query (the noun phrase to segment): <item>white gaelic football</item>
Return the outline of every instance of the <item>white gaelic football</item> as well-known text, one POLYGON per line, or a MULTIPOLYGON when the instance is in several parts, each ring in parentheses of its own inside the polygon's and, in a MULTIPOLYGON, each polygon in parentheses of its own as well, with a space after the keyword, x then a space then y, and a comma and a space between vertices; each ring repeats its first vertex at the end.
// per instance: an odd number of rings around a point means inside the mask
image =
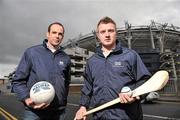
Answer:
POLYGON ((30 97, 36 104, 45 103, 49 104, 54 98, 55 94, 55 92, 54 88, 49 82, 45 81, 42 81, 38 82, 31 87, 30 93, 30 97))

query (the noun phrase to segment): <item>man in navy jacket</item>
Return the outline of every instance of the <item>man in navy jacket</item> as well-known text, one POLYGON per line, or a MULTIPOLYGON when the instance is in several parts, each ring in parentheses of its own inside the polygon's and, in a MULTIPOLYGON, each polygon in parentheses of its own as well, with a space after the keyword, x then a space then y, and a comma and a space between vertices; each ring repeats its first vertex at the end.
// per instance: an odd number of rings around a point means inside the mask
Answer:
POLYGON ((97 49, 95 54, 88 60, 85 71, 84 75, 85 79, 83 88, 81 93, 82 93, 80 101, 80 107, 76 114, 75 119, 80 119, 85 120, 87 117, 82 115, 86 112, 90 105, 90 102, 92 102, 92 107, 97 107, 118 97, 121 99, 121 103, 114 105, 102 110, 97 112, 93 114, 93 119, 96 120, 139 120, 143 119, 142 109, 140 102, 139 97, 132 97, 131 95, 122 93, 121 91, 123 87, 128 87, 131 89, 133 89, 144 82, 150 74, 145 66, 142 61, 140 57, 134 50, 122 47, 120 43, 116 38, 117 37, 116 24, 112 19, 108 17, 103 17, 99 22, 97 26, 97 37, 100 43, 100 45, 97 49))
POLYGON ((43 41, 43 44, 31 47, 26 50, 18 66, 14 76, 12 82, 13 91, 16 93, 18 98, 24 103, 25 107, 25 111, 24 115, 23 120, 45 120, 43 119, 52 120, 63 120, 65 116, 65 109, 67 102, 67 97, 69 88, 70 80, 70 64, 71 66, 70 57, 61 49, 63 48, 59 46, 62 41, 64 36, 64 28, 62 24, 58 22, 53 22, 55 23, 50 24, 48 28, 47 37, 48 38, 43 41), (30 90, 33 85, 40 81, 47 81, 52 84, 55 90, 55 97, 51 103, 49 104, 44 103, 40 104, 35 104, 32 100, 29 95, 30 90))

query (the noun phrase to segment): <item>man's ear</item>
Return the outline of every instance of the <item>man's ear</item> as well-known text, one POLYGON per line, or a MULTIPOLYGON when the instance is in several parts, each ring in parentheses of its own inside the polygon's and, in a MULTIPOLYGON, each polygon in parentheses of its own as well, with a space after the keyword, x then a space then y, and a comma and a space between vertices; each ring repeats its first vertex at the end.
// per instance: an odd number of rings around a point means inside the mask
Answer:
POLYGON ((47 39, 49 36, 49 32, 47 32, 46 35, 47 39))
POLYGON ((97 31, 96 32, 96 38, 98 42, 100 42, 99 37, 99 35, 97 31))

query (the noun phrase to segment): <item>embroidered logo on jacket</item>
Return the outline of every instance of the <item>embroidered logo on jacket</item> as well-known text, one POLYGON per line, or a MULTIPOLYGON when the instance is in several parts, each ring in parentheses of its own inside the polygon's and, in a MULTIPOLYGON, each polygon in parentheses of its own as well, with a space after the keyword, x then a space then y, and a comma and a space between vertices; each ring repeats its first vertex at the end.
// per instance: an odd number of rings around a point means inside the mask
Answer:
POLYGON ((59 61, 59 65, 62 65, 60 66, 64 65, 64 62, 63 61, 59 61))
POLYGON ((123 62, 119 61, 115 61, 113 65, 113 67, 124 67, 123 62))

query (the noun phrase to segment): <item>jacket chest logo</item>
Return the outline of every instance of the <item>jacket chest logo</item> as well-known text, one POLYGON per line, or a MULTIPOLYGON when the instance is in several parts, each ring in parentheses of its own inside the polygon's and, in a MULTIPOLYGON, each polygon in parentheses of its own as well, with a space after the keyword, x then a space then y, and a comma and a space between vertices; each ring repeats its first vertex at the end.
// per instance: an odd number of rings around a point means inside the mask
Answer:
POLYGON ((113 67, 124 67, 123 62, 119 61, 115 61, 113 64, 113 67))
POLYGON ((64 65, 64 62, 63 61, 59 61, 59 65, 62 66, 64 65))

